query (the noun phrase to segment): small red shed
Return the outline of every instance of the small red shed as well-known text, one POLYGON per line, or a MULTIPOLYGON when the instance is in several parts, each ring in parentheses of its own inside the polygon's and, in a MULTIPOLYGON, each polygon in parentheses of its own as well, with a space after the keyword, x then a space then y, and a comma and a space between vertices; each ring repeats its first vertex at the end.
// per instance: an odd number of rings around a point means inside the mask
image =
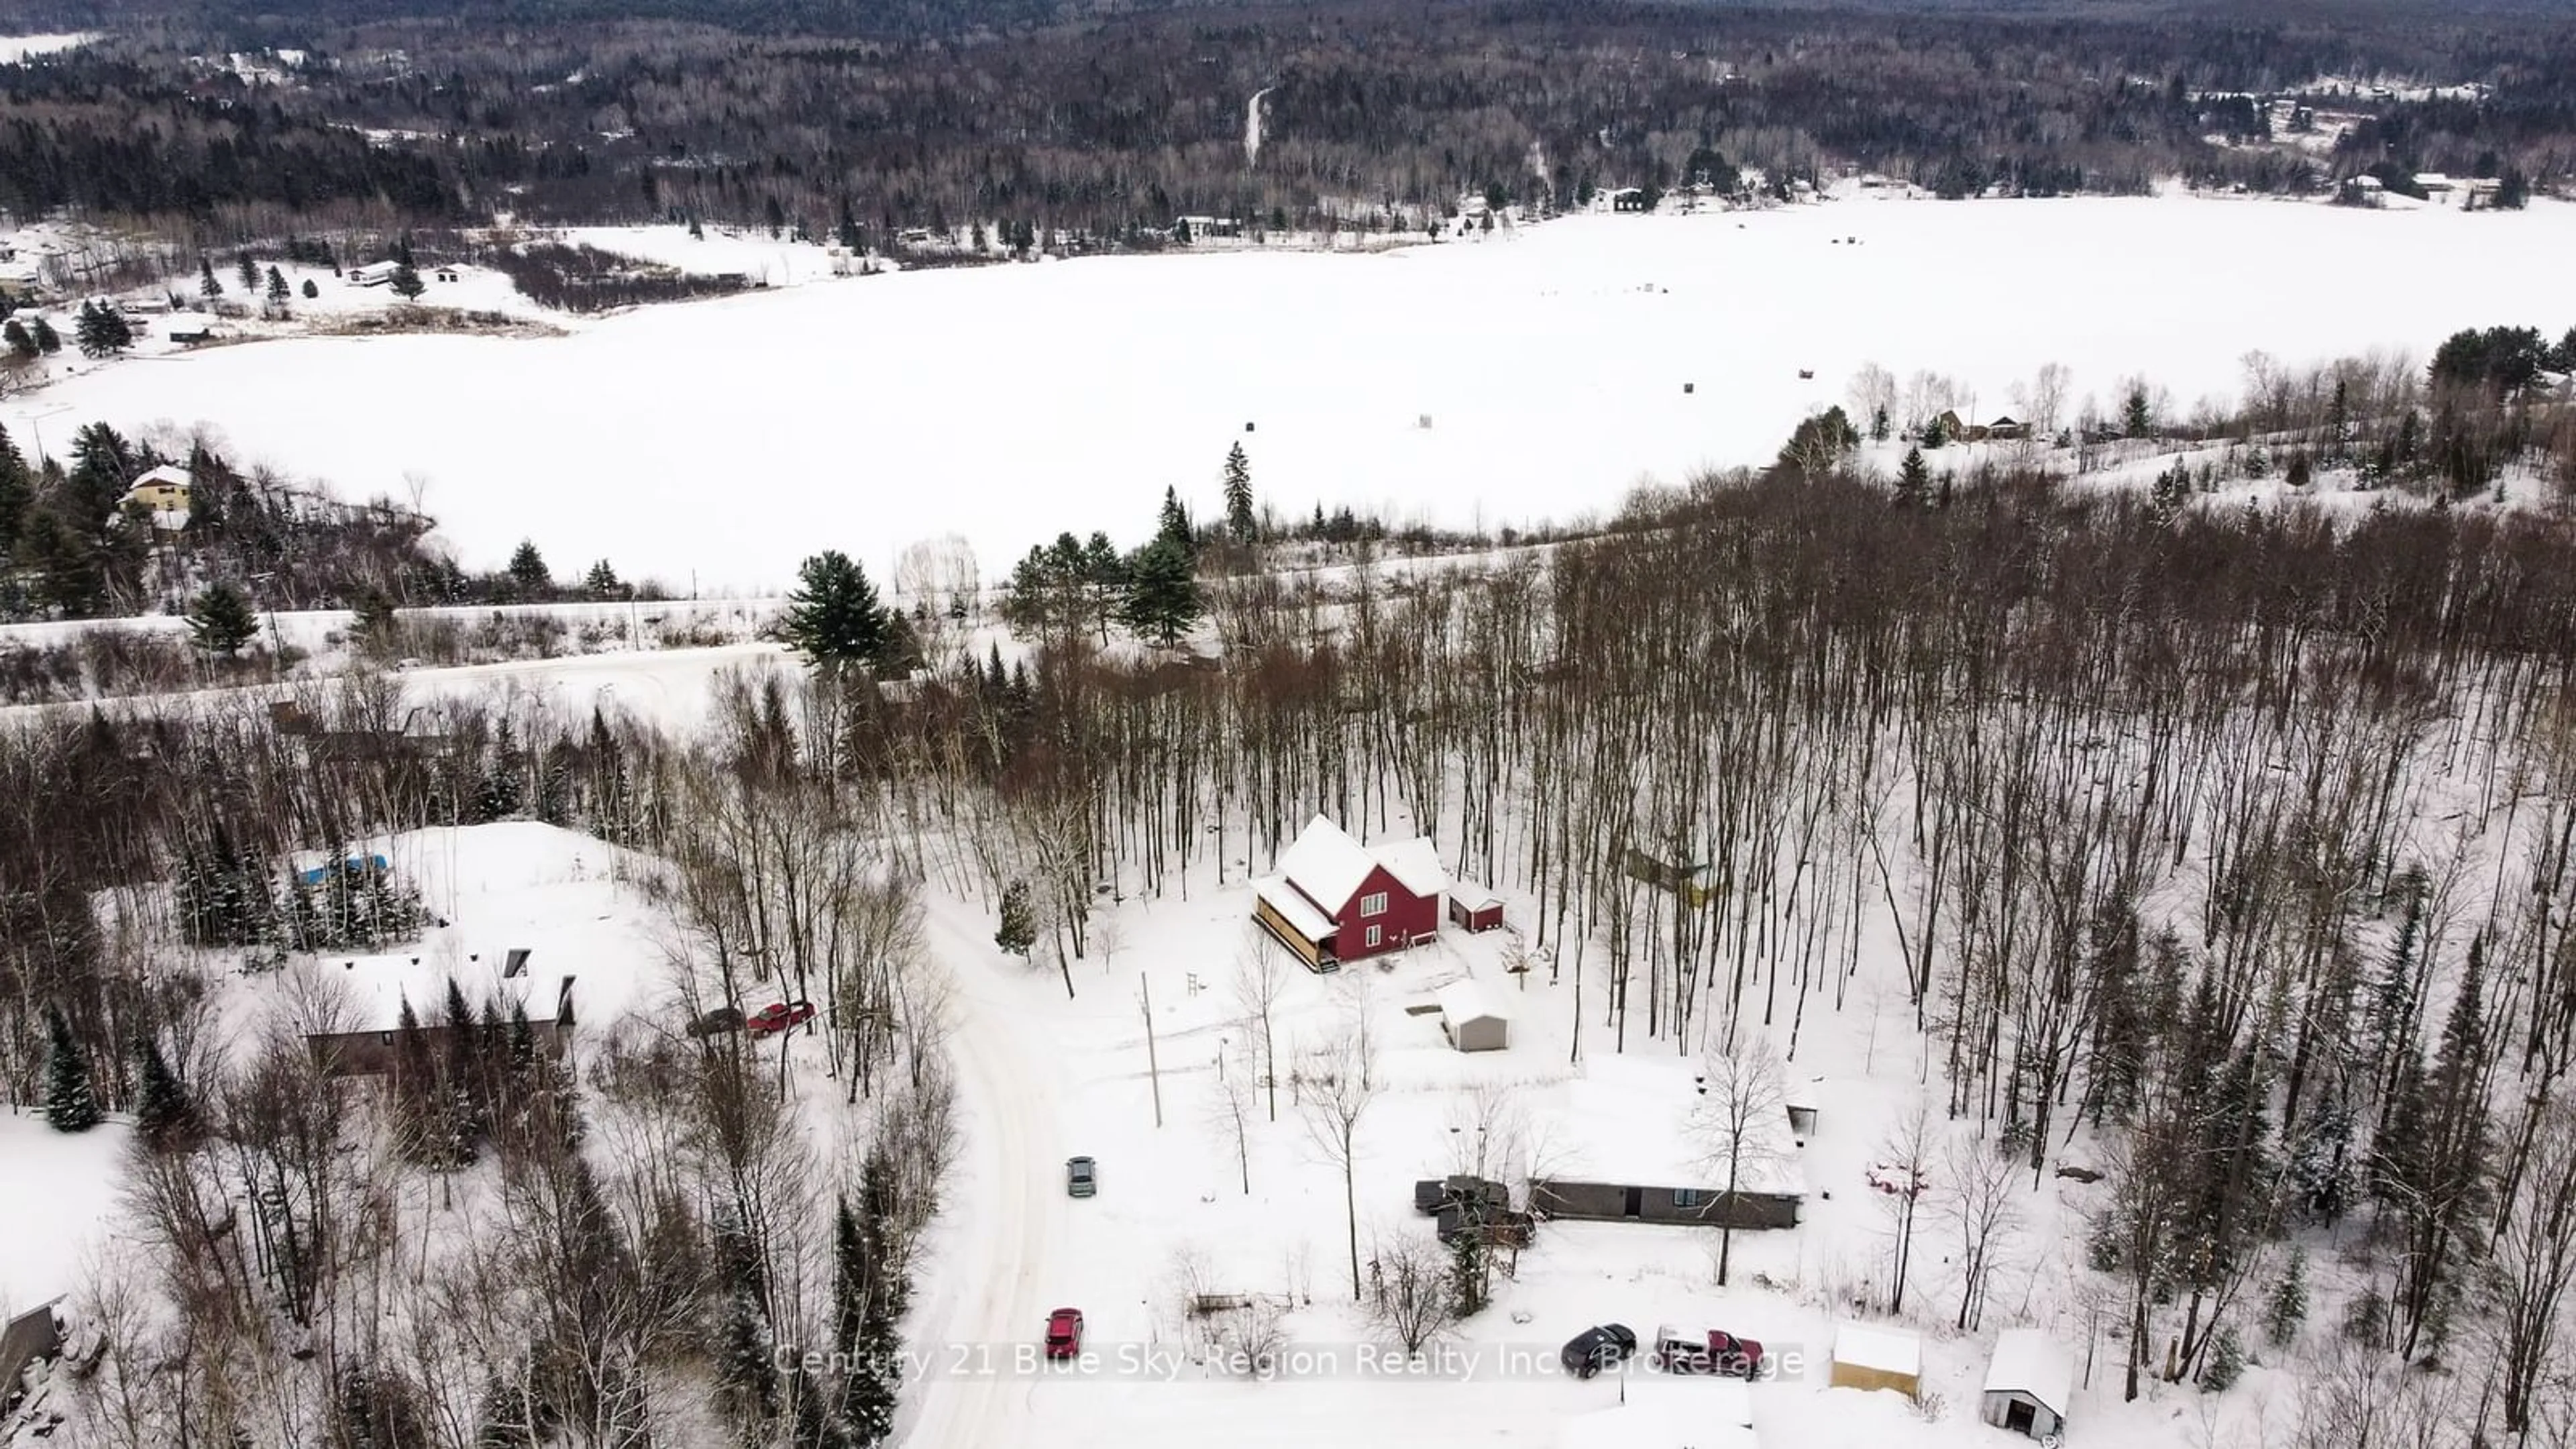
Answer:
POLYGON ((1479 932, 1501 928, 1504 924, 1502 903, 1494 896, 1472 893, 1450 895, 1448 901, 1448 915, 1451 922, 1470 932, 1479 932))

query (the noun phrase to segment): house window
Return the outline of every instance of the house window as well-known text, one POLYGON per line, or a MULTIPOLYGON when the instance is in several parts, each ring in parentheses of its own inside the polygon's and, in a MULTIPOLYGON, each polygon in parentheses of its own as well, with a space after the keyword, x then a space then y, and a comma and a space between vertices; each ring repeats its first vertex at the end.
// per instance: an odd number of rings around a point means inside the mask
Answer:
POLYGON ((1375 925, 1371 925, 1366 928, 1366 945, 1371 948, 1376 948, 1381 944, 1382 928, 1375 925))
POLYGON ((1365 917, 1385 914, 1388 908, 1389 895, 1385 891, 1363 896, 1361 903, 1361 915, 1365 917))
POLYGON ((393 1045, 394 1034, 388 1031, 380 1034, 380 1044, 388 1046, 393 1045))
POLYGON ((1692 1188, 1680 1188, 1674 1190, 1673 1197, 1675 1208, 1694 1209, 1703 1205, 1703 1194, 1701 1190, 1692 1188))

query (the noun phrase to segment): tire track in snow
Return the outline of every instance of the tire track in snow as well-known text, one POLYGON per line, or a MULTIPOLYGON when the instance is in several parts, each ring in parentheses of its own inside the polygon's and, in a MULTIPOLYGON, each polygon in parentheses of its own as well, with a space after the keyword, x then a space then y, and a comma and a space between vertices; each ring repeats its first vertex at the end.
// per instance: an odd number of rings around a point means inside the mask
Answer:
POLYGON ((949 1040, 971 1169, 954 1175, 947 1191, 945 1249, 934 1261, 936 1307, 916 1317, 907 1346, 928 1368, 907 1396, 899 1441, 911 1449, 1004 1449, 1035 1442, 1027 1408, 1034 1386, 1009 1374, 1014 1346, 1038 1339, 1051 1306, 1040 1295, 1041 1280, 1058 1265, 1066 1199, 1045 1190, 1049 1172, 1062 1161, 1057 1054, 1028 1030, 1022 1003, 1011 1000, 991 945, 961 918, 965 906, 936 898, 925 903, 930 945, 952 969, 959 1010, 949 1040), (997 1371, 987 1378, 960 1374, 956 1368, 989 1362, 997 1371))

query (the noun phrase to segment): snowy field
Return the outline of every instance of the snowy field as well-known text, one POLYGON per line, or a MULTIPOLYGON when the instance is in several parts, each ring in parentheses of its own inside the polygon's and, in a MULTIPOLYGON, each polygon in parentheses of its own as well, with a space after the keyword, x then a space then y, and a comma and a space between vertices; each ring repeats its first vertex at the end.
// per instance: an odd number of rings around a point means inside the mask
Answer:
MULTIPOLYGON (((2237 389, 2242 355, 2258 348, 2289 364, 2378 348, 2424 353, 2458 327, 2530 322, 2531 285, 2576 252, 2576 207, 2536 203, 2527 212, 2363 211, 2272 201, 2172 197, 1946 204, 1862 199, 1758 213, 1574 218, 1477 242, 1362 257, 1254 253, 946 270, 799 286, 572 323, 560 338, 417 336, 293 340, 92 369, 0 412, 14 434, 32 414, 212 428, 240 454, 364 497, 428 479, 423 501, 470 563, 497 566, 522 536, 558 557, 610 557, 626 576, 698 577, 709 590, 775 591, 810 550, 835 545, 880 568, 914 538, 961 530, 992 577, 1029 546, 1067 528, 1141 538, 1166 483, 1207 513, 1226 448, 1244 443, 1263 499, 1289 513, 1342 503, 1445 524, 1490 526, 1611 509, 1638 480, 1768 460, 1801 414, 1835 401, 1862 362, 1950 374, 1975 392, 1974 413, 2008 411, 2010 386, 2052 360, 2072 367, 2076 404, 2142 372, 2182 405, 2237 389)), ((687 244, 671 238, 594 238, 659 257, 687 244)), ((802 280, 814 257, 781 255, 781 280, 802 280)))
POLYGON ((19 64, 34 58, 76 48, 98 38, 90 33, 56 33, 36 35, 0 36, 0 64, 19 64))

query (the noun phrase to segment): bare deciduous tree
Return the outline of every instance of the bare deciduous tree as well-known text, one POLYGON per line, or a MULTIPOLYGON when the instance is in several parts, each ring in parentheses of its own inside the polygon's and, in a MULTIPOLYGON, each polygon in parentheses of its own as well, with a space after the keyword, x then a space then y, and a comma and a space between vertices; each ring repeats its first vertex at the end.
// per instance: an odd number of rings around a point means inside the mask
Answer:
POLYGON ((1456 1325, 1459 1315, 1450 1257, 1435 1242, 1411 1233, 1374 1244, 1371 1262, 1374 1278, 1368 1313, 1371 1322, 1389 1335, 1407 1356, 1415 1355, 1456 1325))
POLYGON ((1336 1045, 1307 1053, 1298 1070, 1296 1100, 1303 1117, 1309 1141, 1320 1158, 1340 1171, 1344 1182, 1350 1275, 1354 1302, 1363 1301, 1356 1213, 1357 1132, 1374 1099, 1364 1040, 1344 1034, 1336 1045))
POLYGON ((1687 1133, 1698 1150, 1700 1163, 1715 1176, 1721 1194, 1718 1201, 1720 1244, 1718 1285, 1728 1284, 1737 1192, 1762 1180, 1778 1165, 1785 1128, 1786 1099, 1779 1066, 1765 1041, 1747 1042, 1732 1052, 1721 1049, 1714 1037, 1702 1059, 1697 1096, 1688 1114, 1687 1133))
POLYGON ((1954 1136, 1941 1157, 1948 1190, 1937 1200, 1937 1212, 1958 1232, 1961 1257, 1961 1301, 1954 1325, 1963 1331, 1976 1328, 1980 1319, 1987 1289, 1999 1256, 2018 1234, 2022 1220, 2017 1192, 2018 1166, 1995 1145, 1977 1137, 1954 1136))

